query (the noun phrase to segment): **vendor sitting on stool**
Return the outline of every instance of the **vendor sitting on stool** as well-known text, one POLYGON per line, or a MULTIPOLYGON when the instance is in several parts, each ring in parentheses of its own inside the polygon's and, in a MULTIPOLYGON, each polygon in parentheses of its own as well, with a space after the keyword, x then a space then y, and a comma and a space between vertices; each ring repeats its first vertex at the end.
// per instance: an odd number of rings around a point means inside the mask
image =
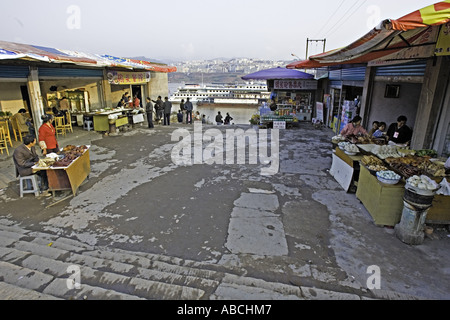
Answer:
MULTIPOLYGON (((39 157, 36 152, 35 148, 36 142, 36 137, 32 135, 28 135, 23 138, 23 144, 16 148, 13 155, 13 160, 15 165, 17 177, 23 177, 30 176, 34 174, 32 168, 35 165, 39 162, 39 157)), ((47 174, 45 170, 36 173, 41 179, 41 192, 44 192, 48 190, 48 183, 47 174)))

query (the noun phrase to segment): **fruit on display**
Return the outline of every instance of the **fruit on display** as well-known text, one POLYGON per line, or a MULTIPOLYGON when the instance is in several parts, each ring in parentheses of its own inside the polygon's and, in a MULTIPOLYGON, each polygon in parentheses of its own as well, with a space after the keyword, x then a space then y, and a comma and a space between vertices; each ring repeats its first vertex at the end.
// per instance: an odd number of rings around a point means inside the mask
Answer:
POLYGON ((437 157, 437 152, 434 150, 425 149, 421 150, 417 150, 416 153, 417 156, 420 156, 425 157, 423 156, 428 156, 432 158, 437 157))
POLYGON ((424 190, 434 191, 438 189, 439 185, 434 181, 427 176, 423 175, 419 176, 415 175, 407 179, 407 184, 408 184, 419 189, 424 190))

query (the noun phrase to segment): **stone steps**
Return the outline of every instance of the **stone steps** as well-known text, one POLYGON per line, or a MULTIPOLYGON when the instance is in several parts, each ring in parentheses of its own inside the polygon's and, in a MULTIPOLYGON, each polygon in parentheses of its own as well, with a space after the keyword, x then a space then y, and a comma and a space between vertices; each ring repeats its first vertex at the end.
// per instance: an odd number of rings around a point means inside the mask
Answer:
POLYGON ((77 241, 48 234, 25 230, 19 227, 3 224, 0 220, 0 299, 21 299, 19 297, 30 297, 43 300, 52 299, 79 300, 87 299, 102 300, 136 300, 141 299, 164 300, 221 300, 239 297, 243 299, 304 299, 302 291, 300 287, 245 277, 245 271, 241 269, 159 255, 106 248, 96 248, 77 241), (76 277, 67 271, 73 266, 79 268, 81 288, 73 288, 68 281, 76 277))

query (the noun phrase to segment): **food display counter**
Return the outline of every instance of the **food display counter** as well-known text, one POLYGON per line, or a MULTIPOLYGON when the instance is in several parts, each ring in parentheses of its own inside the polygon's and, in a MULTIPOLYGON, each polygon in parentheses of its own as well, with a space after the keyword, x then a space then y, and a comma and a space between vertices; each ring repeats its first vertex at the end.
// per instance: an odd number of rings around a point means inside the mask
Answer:
POLYGON ((56 191, 65 191, 70 190, 76 196, 80 186, 89 176, 91 171, 90 160, 90 147, 87 147, 83 154, 66 167, 40 167, 37 165, 33 167, 33 173, 44 170, 47 172, 49 191, 53 193, 54 197, 56 191))
POLYGON ((124 110, 95 113, 93 116, 94 130, 98 132, 109 132, 110 128, 110 120, 115 120, 115 124, 116 128, 129 124, 129 119, 127 113, 127 109, 124 110))
MULTIPOLYGON (((333 143, 333 161, 330 173, 343 188, 348 192, 355 190, 357 199, 359 199, 372 217, 376 225, 395 227, 400 222, 404 208, 405 188, 407 180, 413 176, 427 176, 439 184, 445 179, 450 182, 448 169, 444 169, 442 161, 434 159, 427 155, 423 156, 420 150, 406 150, 389 146, 367 145, 357 144, 359 151, 356 155, 348 155, 340 144, 333 143), (375 174, 379 171, 390 171, 397 176, 401 177, 399 182, 395 184, 387 184, 380 181, 375 174)), ((450 195, 435 194, 426 218, 426 223, 441 224, 450 224, 450 195)))
POLYGON ((360 170, 359 181, 357 189, 356 196, 364 205, 367 210, 372 217, 376 225, 393 227, 400 222, 403 208, 403 198, 405 191, 405 183, 402 181, 395 185, 389 185, 381 183, 376 176, 372 175, 368 169, 363 165, 361 165, 360 170))

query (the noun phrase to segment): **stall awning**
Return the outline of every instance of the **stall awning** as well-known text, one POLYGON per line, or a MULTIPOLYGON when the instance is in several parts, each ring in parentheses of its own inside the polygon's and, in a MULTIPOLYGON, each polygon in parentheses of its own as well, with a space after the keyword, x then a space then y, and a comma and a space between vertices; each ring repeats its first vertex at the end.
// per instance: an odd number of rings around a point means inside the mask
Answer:
POLYGON ((303 79, 305 80, 314 79, 314 75, 296 70, 279 67, 270 69, 262 70, 242 77, 243 80, 265 80, 286 79, 303 79))
POLYGON ((82 66, 103 68, 104 67, 119 67, 134 70, 141 70, 160 72, 165 73, 176 72, 178 68, 160 64, 144 61, 115 57, 108 55, 100 55, 60 49, 31 45, 0 41, 0 60, 15 60, 38 61, 50 63, 67 63, 82 66))
POLYGON ((447 24, 445 28, 450 28, 450 0, 446 0, 427 7, 407 15, 397 20, 384 20, 378 26, 362 37, 348 46, 312 56, 308 60, 296 62, 288 65, 287 68, 294 69, 298 69, 317 68, 341 64, 368 63, 380 64, 384 61, 410 61, 416 59, 424 59, 434 56, 436 49, 436 43, 439 43, 440 37, 450 37, 449 32, 440 32, 442 25, 447 24))

